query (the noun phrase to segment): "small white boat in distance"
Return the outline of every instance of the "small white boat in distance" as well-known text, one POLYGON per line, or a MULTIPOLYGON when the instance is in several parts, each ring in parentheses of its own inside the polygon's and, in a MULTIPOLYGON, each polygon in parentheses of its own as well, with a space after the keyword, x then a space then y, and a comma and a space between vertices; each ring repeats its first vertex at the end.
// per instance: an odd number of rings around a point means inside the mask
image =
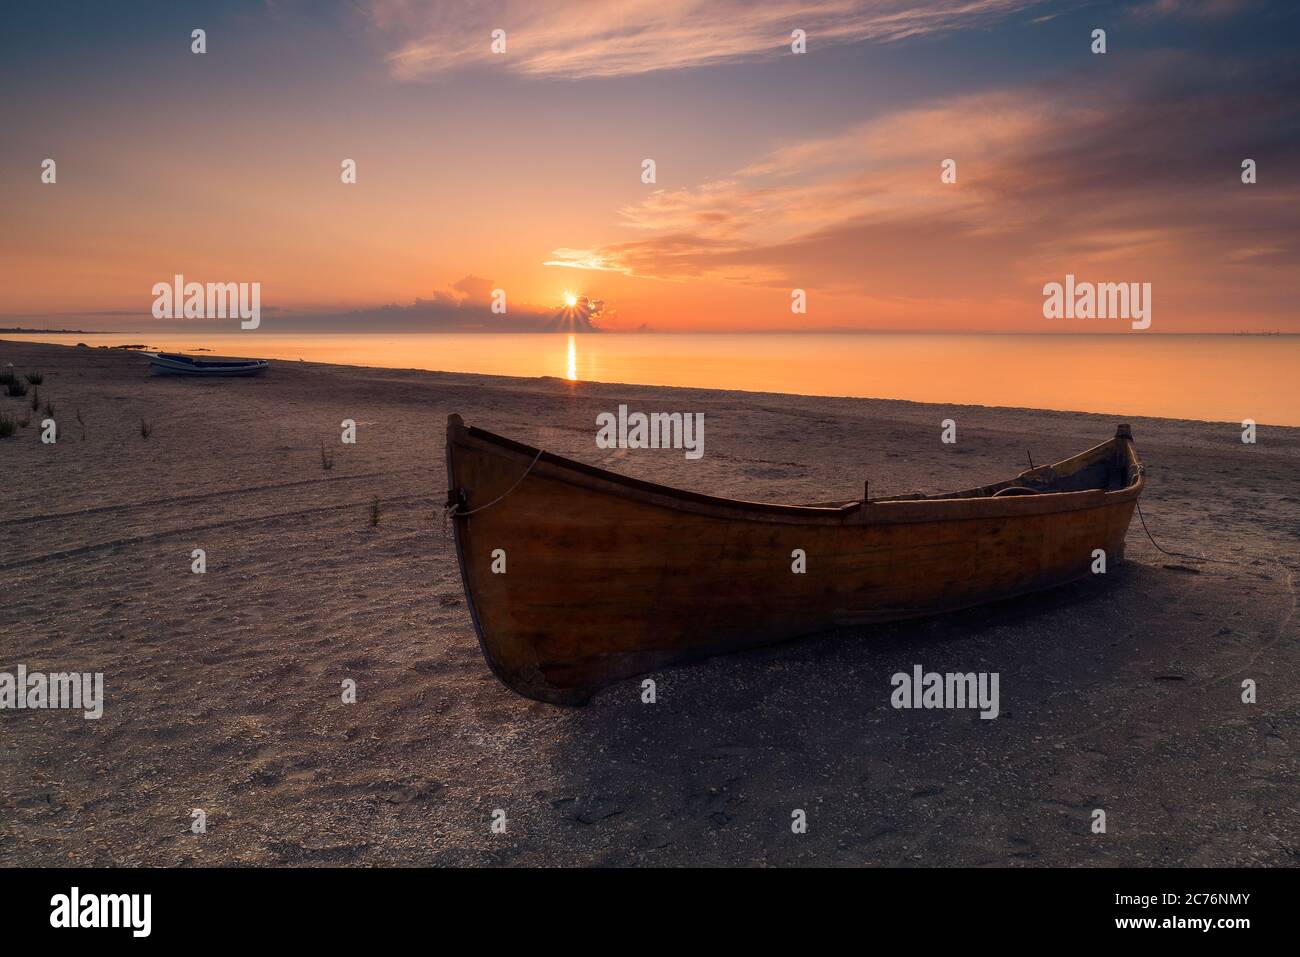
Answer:
POLYGON ((178 354, 161 353, 145 353, 150 356, 150 372, 155 375, 177 375, 211 377, 252 376, 264 372, 270 363, 263 359, 200 359, 178 354))

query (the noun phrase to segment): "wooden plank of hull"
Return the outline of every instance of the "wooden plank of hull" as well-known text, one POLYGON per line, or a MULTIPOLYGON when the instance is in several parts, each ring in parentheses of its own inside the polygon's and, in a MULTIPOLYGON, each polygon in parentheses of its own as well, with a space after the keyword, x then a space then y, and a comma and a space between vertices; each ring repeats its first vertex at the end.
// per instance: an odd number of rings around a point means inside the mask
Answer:
POLYGON ((464 425, 452 415, 448 432, 448 467, 453 496, 464 493, 460 509, 476 510, 507 493, 500 503, 452 520, 466 594, 484 655, 499 678, 523 696, 559 704, 580 704, 603 685, 671 664, 851 625, 897 620, 955 610, 1055 586, 1090 574, 1093 549, 1104 548, 1109 563, 1122 559, 1125 535, 1143 480, 1131 442, 1120 437, 1054 467, 1064 472, 1088 463, 1119 458, 1128 464, 1126 487, 1018 496, 886 501, 815 507, 742 503, 664 488, 565 460, 464 425), (506 551, 507 573, 492 574, 492 551, 506 551), (791 571, 794 548, 807 554, 806 574, 791 571))

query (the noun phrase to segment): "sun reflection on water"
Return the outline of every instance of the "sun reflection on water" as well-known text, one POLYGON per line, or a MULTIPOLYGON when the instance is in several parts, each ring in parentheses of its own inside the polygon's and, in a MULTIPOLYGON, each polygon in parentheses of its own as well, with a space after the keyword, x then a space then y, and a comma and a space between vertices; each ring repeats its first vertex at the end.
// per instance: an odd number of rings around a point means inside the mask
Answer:
POLYGON ((568 335, 567 356, 567 380, 572 381, 577 381, 576 370, 576 337, 573 333, 568 335))

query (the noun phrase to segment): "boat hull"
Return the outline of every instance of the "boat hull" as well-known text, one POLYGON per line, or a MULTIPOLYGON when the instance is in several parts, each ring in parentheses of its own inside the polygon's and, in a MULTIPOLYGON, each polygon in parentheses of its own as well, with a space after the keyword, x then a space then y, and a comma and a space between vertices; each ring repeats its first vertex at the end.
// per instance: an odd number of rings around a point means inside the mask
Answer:
POLYGON ((234 360, 230 361, 190 359, 159 354, 150 356, 150 372, 155 375, 168 375, 202 377, 206 378, 219 377, 244 377, 262 374, 268 367, 269 363, 265 360, 234 360))
POLYGON ((484 655, 499 678, 523 696, 559 704, 579 704, 604 685, 669 665, 842 627, 920 617, 1026 594, 1091 575, 1095 548, 1104 550, 1108 566, 1122 559, 1125 537, 1143 479, 1130 445, 1100 446, 1084 455, 1111 456, 1130 472, 1123 488, 1037 494, 859 502, 827 507, 780 506, 716 499, 645 483, 575 463, 461 424, 453 415, 447 449, 456 544, 467 598, 484 655), (796 572, 801 551, 805 570, 796 572))

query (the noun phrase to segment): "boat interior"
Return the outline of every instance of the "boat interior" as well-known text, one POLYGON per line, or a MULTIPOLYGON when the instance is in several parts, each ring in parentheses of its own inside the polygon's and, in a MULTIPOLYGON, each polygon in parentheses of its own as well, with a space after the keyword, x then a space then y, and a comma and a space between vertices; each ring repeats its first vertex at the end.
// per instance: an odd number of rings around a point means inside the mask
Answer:
POLYGON ((1136 482, 1141 469, 1131 443, 1128 426, 1120 426, 1115 438, 1061 462, 1050 465, 1032 467, 1003 482, 951 492, 930 494, 916 493, 893 495, 877 498, 870 497, 869 482, 864 490, 864 498, 855 502, 837 502, 817 503, 817 507, 842 507, 869 502, 912 501, 1006 497, 1099 490, 1110 492, 1123 490, 1136 482))
MULTIPOLYGON (((868 503, 930 501, 960 499, 1002 498, 1096 490, 1114 493, 1138 483, 1142 468, 1133 445, 1129 425, 1119 425, 1114 438, 1069 458, 1051 465, 1032 467, 1003 482, 953 492, 898 494, 874 498, 870 496, 870 482, 865 483, 862 499, 826 501, 793 505, 729 500, 651 483, 557 456, 484 430, 465 426, 458 415, 449 416, 449 428, 491 443, 533 460, 553 461, 570 470, 647 492, 716 505, 783 512, 805 509, 832 509, 844 512, 856 510, 868 503)), ((463 490, 453 488, 449 493, 449 504, 464 494, 463 490)))

